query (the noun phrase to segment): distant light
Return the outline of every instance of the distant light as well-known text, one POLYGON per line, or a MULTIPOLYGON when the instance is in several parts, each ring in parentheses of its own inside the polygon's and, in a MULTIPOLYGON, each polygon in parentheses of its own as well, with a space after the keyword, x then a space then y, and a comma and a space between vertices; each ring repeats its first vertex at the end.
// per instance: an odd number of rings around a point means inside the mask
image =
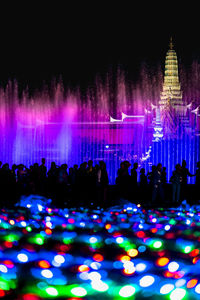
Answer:
POLYGON ((171 226, 170 228, 170 225, 167 225, 163 228, 167 231, 170 230, 171 226))
POLYGON ((166 284, 162 286, 160 290, 160 293, 164 295, 168 294, 169 293, 174 289, 174 285, 172 284, 166 284))
POLYGON ((49 288, 46 288, 47 295, 48 294, 52 296, 57 296, 58 294, 58 290, 57 292, 56 288, 52 287, 47 287, 49 288))
POLYGON ((195 288, 195 292, 198 294, 200 294, 200 284, 198 284, 195 288))
POLYGON ((157 249, 161 247, 162 246, 162 242, 160 241, 156 241, 153 243, 153 247, 157 249))
POLYGON ((73 295, 82 297, 86 295, 87 295, 87 291, 82 287, 76 287, 72 289, 71 292, 73 295))
POLYGON ((117 243, 119 244, 123 243, 124 239, 121 237, 117 237, 116 240, 117 243))
POLYGON ((90 274, 89 272, 88 278, 92 281, 96 281, 101 279, 101 277, 100 273, 96 272, 91 272, 90 274))
POLYGON ((65 258, 61 255, 57 255, 54 257, 54 261, 59 264, 61 264, 65 262, 65 258))
POLYGON ((156 262, 156 263, 159 267, 163 267, 167 265, 169 263, 169 259, 166 257, 160 257, 162 258, 158 258, 156 262))
POLYGON ((100 280, 96 280, 98 281, 93 281, 92 284, 92 288, 100 292, 104 292, 108 290, 109 286, 104 282, 100 280))
POLYGON ((26 227, 27 223, 24 221, 22 221, 20 222, 21 226, 26 227))
POLYGON ((170 264, 169 262, 168 268, 170 272, 176 272, 178 270, 179 266, 180 265, 176 262, 171 262, 170 264))
POLYGON ((131 285, 127 285, 123 287, 122 287, 119 292, 119 295, 122 297, 127 298, 132 296, 135 292, 135 287, 134 287, 131 285))
POLYGON ((192 246, 187 246, 184 248, 184 252, 187 253, 191 252, 192 248, 192 246))
POLYGON ((179 300, 183 299, 186 294, 186 290, 181 288, 177 288, 171 292, 170 297, 171 300, 179 300))
POLYGON ((140 286, 142 287, 146 287, 150 286, 154 283, 155 279, 153 276, 147 275, 143 277, 142 277, 139 282, 140 286))
POLYGON ((145 265, 147 264, 142 263, 138 263, 136 266, 136 270, 137 272, 141 272, 145 270, 147 266, 145 265))
POLYGON ((106 145, 105 148, 108 149, 109 149, 109 145, 106 145))
POLYGON ((176 281, 175 285, 176 287, 180 287, 185 285, 186 281, 185 279, 178 279, 180 280, 176 281))
POLYGON ((89 240, 90 243, 92 244, 97 242, 98 241, 96 237, 91 237, 89 240))
POLYGON ((6 266, 1 264, 0 267, 0 272, 5 273, 9 272, 8 271, 7 267, 6 266))
POLYGON ((26 254, 20 253, 22 254, 18 254, 17 257, 20 262, 24 262, 24 263, 28 261, 28 256, 26 254))
POLYGON ((53 274, 50 270, 46 269, 44 270, 42 270, 41 273, 43 277, 48 278, 52 278, 53 276, 53 274))

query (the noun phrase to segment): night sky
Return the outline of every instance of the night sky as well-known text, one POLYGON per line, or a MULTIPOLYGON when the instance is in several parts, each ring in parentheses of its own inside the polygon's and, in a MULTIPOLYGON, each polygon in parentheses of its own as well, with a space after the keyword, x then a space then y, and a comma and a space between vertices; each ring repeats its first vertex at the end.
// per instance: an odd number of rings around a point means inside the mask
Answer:
POLYGON ((12 4, 5 8, 1 4, 0 19, 0 80, 2 86, 10 79, 17 79, 21 87, 28 85, 33 88, 39 87, 45 81, 50 82, 52 78, 62 76, 64 83, 70 86, 82 85, 86 86, 94 80, 96 74, 106 74, 108 70, 120 65, 135 79, 139 71, 142 62, 152 65, 159 63, 164 64, 165 55, 168 48, 169 38, 173 36, 176 51, 180 62, 187 65, 200 57, 199 28, 198 14, 198 9, 194 7, 190 10, 187 6, 183 12, 182 4, 177 8, 173 5, 166 2, 165 6, 157 7, 152 7, 144 2, 136 6, 134 1, 129 1, 125 6, 112 1, 110 6, 101 2, 86 2, 86 6, 75 1, 73 5, 61 6, 56 0, 54 4, 38 5, 33 2, 27 6, 12 4))

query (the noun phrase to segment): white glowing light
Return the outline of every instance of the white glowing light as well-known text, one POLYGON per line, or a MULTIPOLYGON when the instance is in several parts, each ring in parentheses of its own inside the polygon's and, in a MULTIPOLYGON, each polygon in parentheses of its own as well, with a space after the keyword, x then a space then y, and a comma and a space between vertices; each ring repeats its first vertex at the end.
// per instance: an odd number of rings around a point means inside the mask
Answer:
POLYGON ((179 266, 180 265, 176 262, 171 262, 170 264, 169 262, 168 268, 170 272, 176 272, 178 270, 179 266))
POLYGON ((72 289, 71 292, 73 295, 77 296, 81 296, 82 297, 86 295, 87 293, 87 292, 84 288, 80 287, 76 287, 72 289))
POLYGON ((97 262, 92 262, 90 265, 92 269, 97 270, 101 267, 101 264, 97 262))
POLYGON ((21 226, 26 227, 27 223, 24 221, 22 221, 20 222, 21 226))
POLYGON ((119 244, 123 243, 124 239, 121 237, 117 237, 116 240, 117 243, 119 244))
POLYGON ((49 270, 46 269, 41 271, 41 275, 46 278, 52 278, 53 277, 53 273, 49 270))
POLYGON ((91 237, 89 240, 90 243, 96 243, 98 241, 96 237, 91 237))
POLYGON ((142 287, 146 287, 150 286, 154 283, 155 279, 154 277, 150 275, 145 275, 147 276, 142 277, 139 282, 140 286, 142 287))
POLYGON ((88 274, 88 278, 92 281, 97 281, 101 279, 101 277, 100 273, 96 272, 91 272, 88 274))
POLYGON ((48 287, 46 290, 47 293, 52 296, 57 296, 58 295, 58 291, 54 288, 52 287, 48 287))
POLYGON ((7 267, 6 266, 1 264, 0 267, 0 272, 5 273, 9 272, 8 271, 7 267))
POLYGON ((28 260, 28 256, 25 254, 21 254, 23 253, 19 254, 18 253, 17 257, 20 262, 27 262, 28 260))
POLYGON ((195 292, 198 294, 200 294, 200 284, 198 284, 195 288, 195 292))
POLYGON ((136 270, 137 272, 141 272, 145 270, 147 266, 143 263, 140 263, 136 265, 136 270))
POLYGON ((119 292, 119 295, 122 297, 127 297, 127 298, 132 296, 135 292, 135 288, 131 285, 127 285, 123 287, 122 287, 119 292))
POLYGON ((162 286, 160 290, 160 293, 164 295, 169 293, 174 289, 174 285, 172 284, 166 284, 162 286))
POLYGON ((92 288, 100 292, 104 292, 108 290, 109 286, 104 282, 100 280, 96 280, 98 281, 92 281, 92 288))
POLYGON ((185 285, 186 281, 185 279, 179 279, 175 284, 176 287, 180 287, 185 285))
POLYGON ((170 230, 170 225, 167 225, 163 228, 167 231, 170 230))
POLYGON ((183 299, 186 294, 186 290, 181 288, 177 288, 171 292, 170 297, 171 300, 179 300, 183 299))
POLYGON ((61 255, 57 255, 54 257, 54 261, 58 264, 61 264, 65 262, 65 258, 61 255))

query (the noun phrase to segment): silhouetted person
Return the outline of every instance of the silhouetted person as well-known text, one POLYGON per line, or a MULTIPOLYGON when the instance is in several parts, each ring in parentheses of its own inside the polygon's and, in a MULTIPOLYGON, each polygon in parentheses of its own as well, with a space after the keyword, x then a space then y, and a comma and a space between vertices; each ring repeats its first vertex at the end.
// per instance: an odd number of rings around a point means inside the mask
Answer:
POLYGON ((39 168, 39 191, 41 195, 44 195, 46 190, 47 180, 47 169, 45 165, 45 158, 42 158, 40 167, 39 168))
POLYGON ((186 199, 187 201, 188 197, 188 193, 187 180, 188 176, 190 177, 195 176, 189 172, 188 168, 186 168, 186 161, 184 160, 182 161, 181 172, 182 179, 181 190, 181 198, 182 200, 186 199))
POLYGON ((140 200, 144 203, 146 199, 147 195, 147 189, 148 185, 147 176, 145 174, 145 169, 143 168, 142 167, 140 171, 139 182, 139 190, 140 200))
POLYGON ((156 168, 156 169, 153 174, 153 186, 152 199, 152 203, 155 204, 156 200, 161 200, 161 205, 162 205, 164 200, 164 196, 163 187, 161 179, 162 178, 161 176, 162 164, 160 163, 159 162, 156 168))
POLYGON ((134 163, 133 168, 131 170, 131 176, 132 192, 132 199, 135 200, 138 198, 138 176, 137 171, 138 167, 138 163, 134 163))
POLYGON ((97 205, 99 205, 103 207, 105 207, 107 203, 107 190, 109 181, 108 178, 108 174, 106 169, 106 165, 104 161, 100 161, 99 163, 99 167, 96 174, 97 174, 97 205))
POLYGON ((58 176, 58 172, 57 167, 55 162, 51 162, 51 166, 47 174, 48 176, 47 180, 48 190, 50 194, 50 195, 55 201, 56 194, 57 184, 58 176))
POLYGON ((195 196, 196 200, 200 200, 200 161, 198 162, 197 163, 197 169, 195 174, 196 178, 195 183, 195 196))
POLYGON ((172 184, 172 200, 173 204, 178 204, 180 200, 180 195, 182 180, 182 172, 180 164, 177 164, 175 167, 175 171, 173 171, 173 173, 170 179, 170 181, 172 184))

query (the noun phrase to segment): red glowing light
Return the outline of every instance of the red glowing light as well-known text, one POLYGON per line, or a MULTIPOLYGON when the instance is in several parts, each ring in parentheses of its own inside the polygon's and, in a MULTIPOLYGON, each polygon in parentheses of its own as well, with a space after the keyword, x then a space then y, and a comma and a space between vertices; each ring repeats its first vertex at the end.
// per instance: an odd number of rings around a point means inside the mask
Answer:
POLYGON ((0 289, 0 297, 4 297, 5 295, 5 294, 4 290, 0 289))
POLYGON ((69 218, 68 221, 68 223, 73 224, 75 223, 75 220, 73 218, 69 218))
POLYGON ((24 296, 23 294, 22 300, 39 300, 40 299, 37 295, 31 294, 25 294, 24 296))
POLYGON ((50 263, 49 262, 45 260, 42 260, 38 262, 39 267, 46 269, 46 268, 50 268, 50 263))
POLYGON ((198 281, 197 279, 193 279, 189 280, 187 284, 187 288, 191 288, 195 287, 198 281))
POLYGON ((95 261, 100 262, 104 260, 104 259, 103 255, 99 254, 95 254, 93 257, 93 258, 95 261))
POLYGON ((145 236, 145 232, 141 231, 140 231, 136 233, 137 237, 142 238, 146 237, 145 236))

